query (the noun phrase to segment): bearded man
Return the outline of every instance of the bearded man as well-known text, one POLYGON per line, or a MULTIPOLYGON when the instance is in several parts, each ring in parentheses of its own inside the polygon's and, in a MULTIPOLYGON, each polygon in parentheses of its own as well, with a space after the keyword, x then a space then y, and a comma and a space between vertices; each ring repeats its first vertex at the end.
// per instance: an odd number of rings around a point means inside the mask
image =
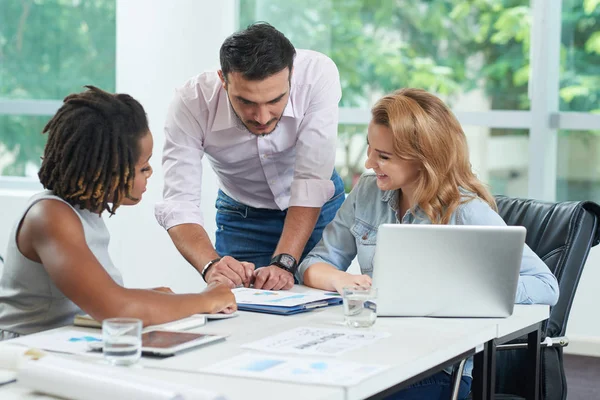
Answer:
POLYGON ((220 49, 220 70, 200 74, 190 79, 177 91, 168 113, 165 129, 166 140, 163 153, 164 185, 163 201, 156 205, 155 213, 157 220, 168 232, 178 250, 207 282, 219 281, 231 287, 248 286, 270 290, 290 289, 294 283, 294 275, 301 260, 321 239, 323 229, 332 219, 345 198, 342 180, 334 169, 341 88, 337 67, 331 59, 319 52, 296 49, 284 35, 268 23, 257 23, 226 38, 220 49), (202 159, 205 154, 218 178, 219 188, 216 204, 216 242, 214 247, 204 227, 200 201, 202 184, 202 159))

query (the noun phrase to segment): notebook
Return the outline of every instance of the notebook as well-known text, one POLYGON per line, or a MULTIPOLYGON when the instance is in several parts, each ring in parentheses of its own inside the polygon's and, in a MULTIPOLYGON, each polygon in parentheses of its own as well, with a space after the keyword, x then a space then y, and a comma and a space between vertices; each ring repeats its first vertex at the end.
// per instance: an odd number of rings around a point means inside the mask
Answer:
MULTIPOLYGON (((237 312, 230 314, 195 314, 185 318, 167 323, 158 325, 149 326, 144 329, 144 331, 156 330, 161 329, 159 330, 181 331, 196 328, 205 325, 207 320, 232 318, 238 316, 237 312)), ((94 319, 89 314, 75 314, 73 325, 77 326, 95 328, 102 328, 102 322, 94 319)))
POLYGON ((232 290, 236 298, 236 302, 239 310, 265 313, 281 315, 292 315, 313 310, 318 308, 341 304, 343 300, 339 294, 317 290, 309 290, 300 292, 294 291, 272 291, 249 288, 237 288, 232 290))

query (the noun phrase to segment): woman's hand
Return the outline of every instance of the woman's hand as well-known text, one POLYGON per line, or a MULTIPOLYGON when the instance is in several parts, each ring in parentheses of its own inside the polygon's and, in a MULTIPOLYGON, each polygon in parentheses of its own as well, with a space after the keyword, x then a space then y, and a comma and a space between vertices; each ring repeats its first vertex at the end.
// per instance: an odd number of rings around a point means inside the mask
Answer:
POLYGON ((370 276, 366 275, 356 275, 344 272, 342 272, 333 279, 332 284, 337 292, 341 294, 344 287, 351 286, 369 287, 373 284, 370 276))
POLYGON ((150 289, 150 290, 159 292, 169 294, 175 294, 170 288, 166 287, 156 287, 158 288, 154 288, 150 289))
POLYGON ((207 298, 208 301, 211 305, 209 313, 213 314, 221 312, 227 314, 235 312, 237 310, 237 306, 234 294, 227 285, 218 282, 214 282, 209 284, 203 293, 207 298))

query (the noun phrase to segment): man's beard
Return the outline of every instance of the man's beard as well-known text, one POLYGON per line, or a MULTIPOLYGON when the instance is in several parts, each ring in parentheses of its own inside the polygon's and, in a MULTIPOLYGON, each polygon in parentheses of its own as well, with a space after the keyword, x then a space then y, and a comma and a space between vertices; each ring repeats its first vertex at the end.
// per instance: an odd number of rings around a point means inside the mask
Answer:
MULTIPOLYGON (((251 130, 248 125, 252 126, 252 124, 248 124, 242 120, 233 107, 231 101, 229 102, 231 109, 236 117, 237 121, 237 127, 242 130, 246 130, 251 134, 263 137, 269 135, 274 132, 274 131, 278 126, 282 116, 283 112, 279 117, 268 122, 267 126, 275 121, 274 128, 267 132, 263 133, 256 133, 251 130)), ((287 107, 287 102, 286 105, 287 107)), ((284 109, 285 111, 285 106, 284 109)))

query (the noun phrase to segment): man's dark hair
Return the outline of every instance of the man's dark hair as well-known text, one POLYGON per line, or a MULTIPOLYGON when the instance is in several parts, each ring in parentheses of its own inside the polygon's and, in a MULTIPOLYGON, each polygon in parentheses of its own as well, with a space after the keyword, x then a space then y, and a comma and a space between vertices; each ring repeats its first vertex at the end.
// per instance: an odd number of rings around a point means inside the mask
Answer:
POLYGON ((135 175, 135 167, 140 154, 140 139, 149 132, 146 114, 140 103, 127 94, 112 94, 92 86, 85 86, 89 90, 67 96, 63 104, 52 119, 44 126, 43 133, 48 133, 48 140, 44 150, 41 168, 38 174, 40 181, 44 187, 73 205, 100 214, 106 210, 112 215, 126 197, 130 199, 135 175))
POLYGON ((260 22, 248 26, 245 30, 235 33, 227 38, 222 45, 220 51, 220 64, 225 80, 230 72, 239 72, 246 80, 262 80, 287 68, 291 72, 296 51, 290 41, 280 32, 268 23, 260 22))

